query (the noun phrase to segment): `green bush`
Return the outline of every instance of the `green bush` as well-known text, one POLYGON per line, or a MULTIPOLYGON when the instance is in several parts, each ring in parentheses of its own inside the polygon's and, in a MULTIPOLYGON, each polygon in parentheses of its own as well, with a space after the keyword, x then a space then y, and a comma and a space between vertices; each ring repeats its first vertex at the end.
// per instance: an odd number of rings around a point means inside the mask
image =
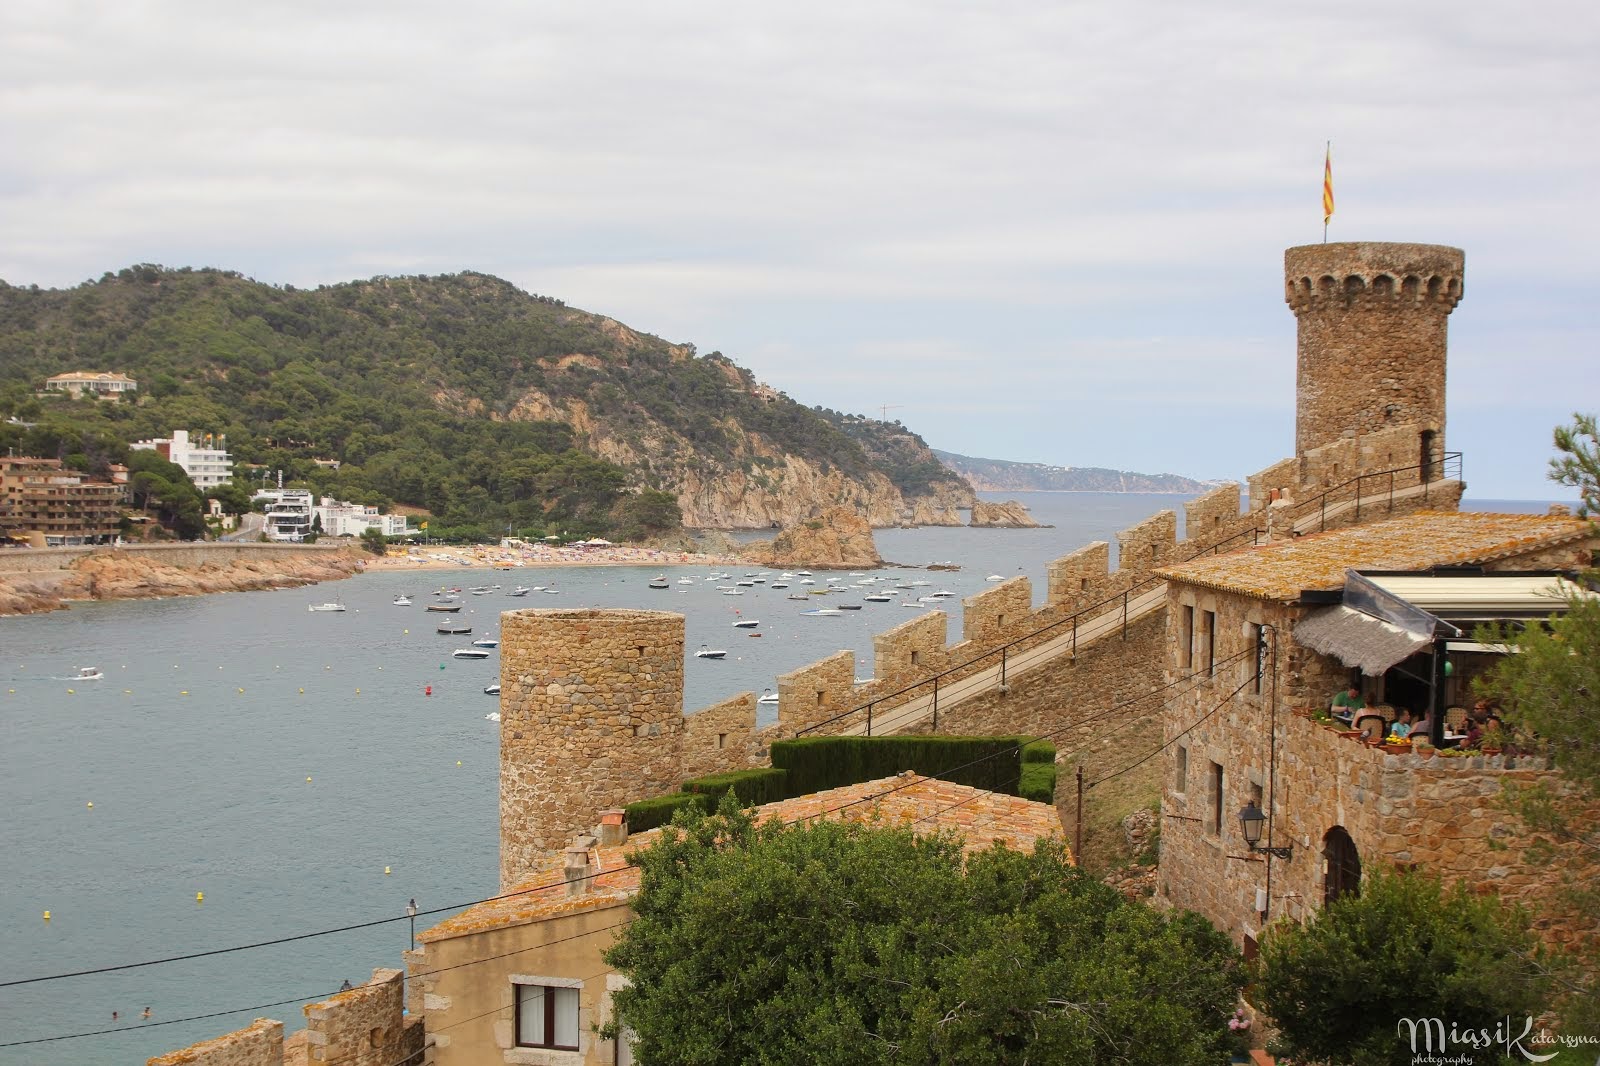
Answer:
POLYGON ((1022 765, 1018 794, 1021 798, 1053 805, 1057 772, 1055 764, 1025 761, 1022 765))
POLYGON ((788 792, 797 796, 891 776, 906 771, 1017 796, 1021 771, 1020 751, 1026 737, 894 736, 890 737, 814 737, 774 742, 770 751, 773 767, 788 770, 788 792))
POLYGON ((684 781, 682 785, 683 792, 710 796, 710 805, 713 809, 722 796, 731 790, 743 806, 760 805, 789 798, 792 793, 788 789, 788 772, 782 769, 770 768, 759 768, 750 770, 721 773, 684 781))
POLYGON ((644 831, 670 822, 674 814, 679 808, 692 805, 708 813, 716 808, 716 798, 702 793, 676 793, 669 795, 647 799, 628 804, 624 807, 626 823, 630 834, 644 831))
POLYGON ((1023 764, 1036 763, 1045 763, 1054 764, 1056 753, 1055 745, 1049 741, 1040 741, 1028 744, 1022 749, 1021 760, 1023 764))

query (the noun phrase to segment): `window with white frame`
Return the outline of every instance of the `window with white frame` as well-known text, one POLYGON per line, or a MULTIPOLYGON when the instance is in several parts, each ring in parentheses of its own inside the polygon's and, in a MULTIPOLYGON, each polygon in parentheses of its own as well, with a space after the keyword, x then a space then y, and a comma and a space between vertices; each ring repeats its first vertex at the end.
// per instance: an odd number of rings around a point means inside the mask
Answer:
POLYGON ((580 989, 576 987, 554 987, 546 985, 520 983, 515 986, 517 1046, 566 1050, 579 1050, 579 1035, 580 989))

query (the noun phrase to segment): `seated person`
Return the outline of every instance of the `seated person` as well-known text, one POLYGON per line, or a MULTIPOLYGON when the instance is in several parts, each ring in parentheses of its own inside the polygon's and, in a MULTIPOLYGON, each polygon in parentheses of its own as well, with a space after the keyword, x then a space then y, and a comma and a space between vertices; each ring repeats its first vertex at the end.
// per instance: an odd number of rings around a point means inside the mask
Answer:
POLYGON ((1401 708, 1398 713, 1398 719, 1391 725, 1389 735, 1393 739, 1399 739, 1407 737, 1413 728, 1413 718, 1412 713, 1409 709, 1401 708))
POLYGON ((1475 722, 1462 746, 1481 750, 1485 747, 1503 749, 1507 746, 1508 734, 1504 731, 1500 718, 1490 713, 1480 725, 1475 722))
MULTIPOLYGON (((1432 741, 1433 723, 1429 711, 1423 711, 1421 715, 1412 717, 1406 734, 1414 738, 1419 737, 1427 737, 1432 741)), ((1410 715, 1410 711, 1406 711, 1401 713, 1403 719, 1410 715)))
POLYGON ((1364 700, 1360 694, 1359 686, 1352 684, 1345 690, 1338 693, 1332 698, 1331 707, 1331 714, 1347 721, 1351 719, 1355 712, 1365 709, 1366 705, 1364 700))

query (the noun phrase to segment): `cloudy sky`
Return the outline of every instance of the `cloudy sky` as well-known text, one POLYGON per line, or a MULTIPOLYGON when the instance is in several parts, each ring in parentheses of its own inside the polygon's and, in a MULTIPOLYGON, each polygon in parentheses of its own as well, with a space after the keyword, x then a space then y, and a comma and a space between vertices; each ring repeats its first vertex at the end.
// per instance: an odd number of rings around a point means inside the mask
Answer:
POLYGON ((1465 451, 1470 496, 1555 498, 1571 494, 1543 480, 1551 426, 1600 407, 1596 271, 1600 8, 1581 0, 1554 0, 1536 10, 1504 3, 1000 2, 753 3, 217 2, 9 0, 0 13, 0 279, 67 287, 135 262, 234 268, 263 281, 306 286, 373 275, 481 270, 704 351, 720 350, 803 402, 900 418, 938 447, 988 457, 1238 478, 1293 450, 1294 319, 1282 301, 1282 249, 1320 240, 1323 141, 1333 139, 1337 209, 1331 239, 1435 242, 1467 249, 1466 298, 1451 320, 1448 446, 1465 451))

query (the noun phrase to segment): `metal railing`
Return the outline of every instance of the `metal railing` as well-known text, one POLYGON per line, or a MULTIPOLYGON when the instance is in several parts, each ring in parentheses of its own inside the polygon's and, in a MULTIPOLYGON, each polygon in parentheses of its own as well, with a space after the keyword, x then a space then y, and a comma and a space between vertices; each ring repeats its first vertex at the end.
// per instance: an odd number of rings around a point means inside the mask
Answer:
MULTIPOLYGON (((1354 520, 1360 521, 1364 500, 1384 500, 1385 513, 1393 513, 1397 487, 1406 491, 1420 484, 1424 499, 1428 499, 1429 487, 1436 481, 1461 481, 1463 473, 1463 452, 1445 452, 1416 464, 1363 474, 1328 489, 1319 495, 1296 505, 1296 521, 1305 519, 1315 510, 1319 515, 1318 532, 1325 531, 1330 507, 1338 507, 1354 501, 1354 520), (1413 473, 1419 475, 1415 482, 1397 486, 1395 477, 1413 473), (1368 482, 1379 488, 1386 482, 1387 488, 1370 494, 1363 491, 1368 482), (1353 487, 1353 496, 1335 496, 1353 487)), ((1369 512, 1379 504, 1368 503, 1369 512)))

